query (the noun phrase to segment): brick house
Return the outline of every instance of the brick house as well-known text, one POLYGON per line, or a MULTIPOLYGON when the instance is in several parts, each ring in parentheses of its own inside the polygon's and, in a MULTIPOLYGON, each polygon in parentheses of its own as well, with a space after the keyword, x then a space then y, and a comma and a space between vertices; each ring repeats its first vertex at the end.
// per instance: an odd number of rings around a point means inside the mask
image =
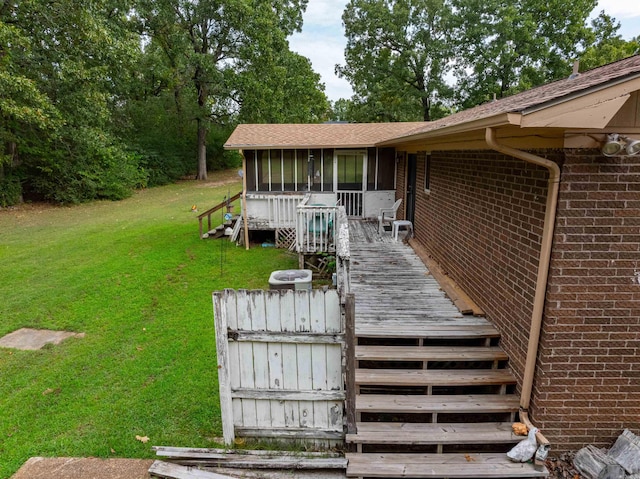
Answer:
MULTIPOLYGON (((434 122, 399 126, 385 134, 379 126, 363 128, 374 133, 348 143, 314 138, 314 129, 299 125, 240 125, 225 147, 244 150, 250 180, 258 176, 258 152, 293 149, 305 158, 332 158, 338 149, 355 148, 362 152, 359 176, 365 196, 369 186, 375 192, 379 174, 383 191, 392 195, 377 194, 373 205, 352 211, 352 215, 373 217, 377 208, 402 198, 401 216, 414 222, 415 246, 423 249, 483 309, 488 319, 500 330, 502 346, 509 355, 523 409, 551 442, 555 451, 574 450, 588 444, 607 446, 625 427, 640 434, 640 156, 635 141, 640 139, 640 56, 636 56, 468 110, 434 122), (393 181, 381 181, 383 176, 393 169, 393 181), (295 138, 285 133, 298 130, 307 132, 295 138)), ((303 173, 301 183, 313 187, 314 167, 303 173)), ((336 183, 321 192, 336 195, 336 183)))

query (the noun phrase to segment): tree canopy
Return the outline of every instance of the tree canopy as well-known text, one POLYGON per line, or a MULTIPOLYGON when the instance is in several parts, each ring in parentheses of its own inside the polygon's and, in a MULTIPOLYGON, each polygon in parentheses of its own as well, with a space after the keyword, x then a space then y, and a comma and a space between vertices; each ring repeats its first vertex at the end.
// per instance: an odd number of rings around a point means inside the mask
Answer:
POLYGON ((347 39, 344 66, 339 65, 335 68, 339 74, 350 81, 355 93, 353 101, 359 116, 377 121, 402 121, 416 119, 431 120, 434 110, 439 109, 448 91, 444 80, 453 52, 449 29, 452 13, 444 0, 351 0, 344 11, 343 18, 347 39))
POLYGON ((354 93, 346 108, 348 120, 366 121, 431 120, 454 111, 508 95, 569 75, 574 60, 582 58, 584 67, 590 68, 628 56, 637 49, 637 41, 626 42, 616 33, 620 25, 603 12, 596 20, 589 22, 589 17, 598 0, 578 0, 568 3, 558 0, 350 0, 342 16, 346 34, 345 65, 336 65, 336 71, 351 83, 354 93))
POLYGON ((238 160, 220 148, 237 121, 322 121, 330 109, 319 76, 314 73, 308 60, 290 51, 287 36, 300 29, 307 0, 226 0, 215 2, 200 0, 91 0, 85 3, 72 0, 0 0, 0 206, 17 202, 21 195, 67 203, 97 198, 119 199, 130 194, 133 188, 167 182, 189 173, 205 179, 209 170, 238 160))

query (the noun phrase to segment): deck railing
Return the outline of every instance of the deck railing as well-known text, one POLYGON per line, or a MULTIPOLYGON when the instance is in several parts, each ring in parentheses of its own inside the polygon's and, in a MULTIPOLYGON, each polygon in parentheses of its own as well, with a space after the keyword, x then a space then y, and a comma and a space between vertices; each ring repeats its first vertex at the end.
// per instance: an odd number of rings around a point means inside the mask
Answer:
POLYGON ((339 206, 337 214, 336 255, 336 265, 337 287, 341 301, 344 305, 347 295, 351 293, 350 282, 350 251, 349 228, 348 218, 344 206, 339 206))
POLYGON ((294 194, 263 194, 247 193, 247 209, 248 223, 251 227, 255 227, 261 229, 273 229, 296 228, 296 209, 298 205, 303 204, 308 200, 308 195, 294 194))
POLYGON ((296 237, 297 253, 308 254, 333 253, 336 251, 336 239, 337 215, 338 207, 332 206, 300 204, 297 208, 296 237))

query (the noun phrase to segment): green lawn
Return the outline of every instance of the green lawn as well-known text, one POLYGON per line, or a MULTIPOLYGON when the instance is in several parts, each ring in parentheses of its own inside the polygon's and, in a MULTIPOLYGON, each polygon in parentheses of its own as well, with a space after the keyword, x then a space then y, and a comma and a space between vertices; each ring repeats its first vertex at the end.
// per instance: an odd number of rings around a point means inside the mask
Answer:
MULTIPOLYGON (((297 258, 275 249, 256 247, 248 250, 220 240, 200 240, 192 203, 202 211, 222 200, 229 190, 233 196, 242 186, 237 182, 220 185, 187 182, 141 191, 127 201, 101 202, 71 207, 25 206, 0 212, 0 336, 25 326, 87 333, 85 338, 73 338, 57 346, 35 351, 0 350, 0 478, 10 477, 30 456, 153 457, 150 445, 209 447, 217 445, 221 433, 211 292, 222 288, 266 288, 271 270, 296 267, 297 258), (136 435, 150 437, 146 444, 136 440, 136 435)), ((232 180, 233 174, 218 175, 232 180)))

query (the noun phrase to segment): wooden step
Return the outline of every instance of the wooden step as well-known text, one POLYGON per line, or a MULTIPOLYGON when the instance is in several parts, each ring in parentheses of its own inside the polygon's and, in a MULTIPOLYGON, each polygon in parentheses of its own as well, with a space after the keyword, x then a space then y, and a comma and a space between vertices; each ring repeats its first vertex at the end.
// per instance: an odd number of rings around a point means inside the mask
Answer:
POLYGON ((512 433, 512 423, 456 423, 450 424, 412 423, 360 422, 356 424, 357 434, 347 434, 346 438, 347 442, 362 444, 393 444, 420 445, 443 444, 494 444, 517 443, 525 438, 512 433))
POLYGON ((360 337, 377 338, 385 338, 458 339, 498 338, 500 335, 496 328, 490 324, 446 324, 446 319, 437 318, 426 321, 404 321, 394 322, 393 327, 389 327, 388 323, 384 321, 363 322, 359 320, 356 325, 356 336, 360 337))
POLYGON ((418 361, 422 362, 433 361, 456 361, 460 362, 483 361, 506 361, 508 358, 507 354, 499 347, 469 347, 411 346, 376 346, 356 345, 355 350, 355 354, 356 360, 363 361, 418 361))
POLYGON ((389 395, 368 394, 356 396, 356 412, 388 413, 454 413, 458 414, 475 413, 508 413, 517 411, 519 406, 519 398, 512 394, 498 395, 488 394, 466 395, 389 395))
POLYGON ((492 385, 515 384, 516 380, 508 369, 472 369, 468 370, 444 369, 357 369, 355 373, 355 381, 357 385, 415 386, 473 386, 492 385))
POLYGON ((521 478, 548 477, 548 471, 544 467, 542 471, 537 471, 532 464, 511 462, 505 454, 496 453, 470 454, 392 454, 370 453, 349 453, 345 455, 349 462, 347 468, 347 477, 371 477, 446 478, 521 478))

